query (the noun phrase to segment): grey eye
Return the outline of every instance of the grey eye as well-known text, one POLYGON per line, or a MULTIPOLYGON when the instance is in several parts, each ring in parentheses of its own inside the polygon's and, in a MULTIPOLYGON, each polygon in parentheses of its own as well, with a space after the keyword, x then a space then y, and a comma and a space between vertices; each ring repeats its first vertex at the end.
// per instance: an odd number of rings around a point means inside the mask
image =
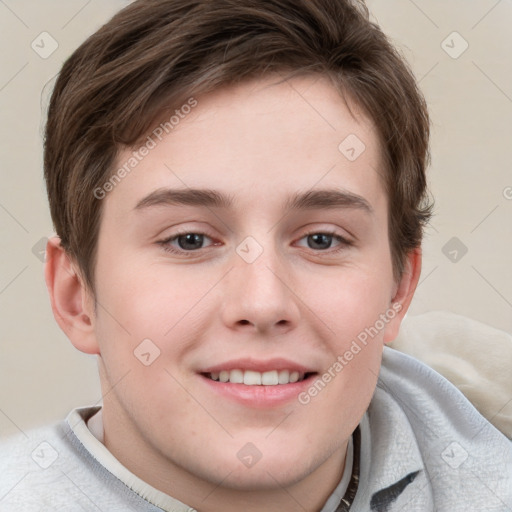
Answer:
POLYGON ((308 244, 309 247, 315 249, 329 249, 332 244, 333 235, 328 234, 324 233, 316 233, 307 236, 308 244))
POLYGON ((179 235, 176 239, 180 248, 184 250, 196 250, 202 248, 204 240, 204 235, 196 233, 190 233, 183 235, 179 235))

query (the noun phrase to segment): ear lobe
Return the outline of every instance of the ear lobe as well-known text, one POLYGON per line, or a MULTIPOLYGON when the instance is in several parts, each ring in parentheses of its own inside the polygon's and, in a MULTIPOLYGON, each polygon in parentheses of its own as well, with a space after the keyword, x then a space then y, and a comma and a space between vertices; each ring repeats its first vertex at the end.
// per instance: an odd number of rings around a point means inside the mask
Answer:
POLYGON ((401 323, 409 307, 417 287, 421 271, 422 255, 420 247, 410 252, 407 257, 405 268, 399 283, 397 283, 395 295, 392 299, 390 306, 397 313, 389 322, 386 327, 384 335, 384 343, 388 343, 392 341, 397 337, 401 323))
POLYGON ((95 337, 93 301, 77 273, 69 256, 61 246, 59 237, 53 237, 48 240, 46 249, 45 270, 45 279, 50 298, 53 313, 56 320, 63 331, 77 349, 88 354, 99 354, 99 348, 95 337))

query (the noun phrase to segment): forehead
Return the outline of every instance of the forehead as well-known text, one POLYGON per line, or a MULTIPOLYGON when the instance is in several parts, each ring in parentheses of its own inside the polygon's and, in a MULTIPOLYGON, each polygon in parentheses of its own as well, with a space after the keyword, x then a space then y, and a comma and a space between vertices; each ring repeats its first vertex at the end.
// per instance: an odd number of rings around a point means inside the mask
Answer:
MULTIPOLYGON (((285 194, 287 202, 299 190, 341 188, 366 198, 377 206, 383 199, 381 149, 374 125, 353 102, 348 104, 325 76, 303 76, 280 82, 274 77, 219 89, 215 92, 193 98, 193 108, 179 108, 171 123, 161 125, 149 134, 151 148, 137 164, 107 197, 107 203, 115 203, 121 210, 133 209, 148 194, 164 187, 179 189, 193 188, 225 191, 233 200, 232 206, 264 206, 274 199, 280 202, 285 194)), ((122 168, 139 148, 119 152, 115 168, 122 168)))

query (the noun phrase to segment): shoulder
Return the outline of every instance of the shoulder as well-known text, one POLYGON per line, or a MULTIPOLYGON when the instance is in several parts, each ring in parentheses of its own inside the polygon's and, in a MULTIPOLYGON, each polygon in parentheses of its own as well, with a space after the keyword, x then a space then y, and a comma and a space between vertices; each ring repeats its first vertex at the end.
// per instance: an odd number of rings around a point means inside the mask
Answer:
POLYGON ((55 424, 30 430, 8 438, 0 442, 0 512, 14 512, 35 511, 40 512, 55 511, 96 510, 93 496, 101 494, 101 488, 105 479, 100 473, 101 469, 92 459, 77 439, 66 420, 55 424))
MULTIPOLYGON (((100 463, 95 456, 75 433, 81 429, 86 429, 85 421, 98 410, 98 407, 85 407, 71 411, 66 420, 53 425, 31 430, 17 435, 0 442, 0 512, 65 512, 101 510, 112 512, 148 511, 157 512, 161 509, 151 504, 141 497, 100 463)), ((96 442, 91 433, 90 437, 96 442)))
POLYGON ((0 472, 2 476, 0 480, 0 511, 43 510, 56 508, 53 499, 55 489, 71 490, 67 484, 65 475, 77 459, 66 438, 66 430, 64 421, 56 424, 35 429, 9 437, 0 442, 0 472))
POLYGON ((3 472, 13 466, 29 471, 32 469, 49 467, 59 456, 58 448, 62 450, 62 441, 65 436, 64 422, 60 422, 55 424, 34 429, 16 434, 1 440, 0 443, 0 469, 3 472))
POLYGON ((418 467, 426 474, 439 510, 446 510, 453 505, 460 504, 461 496, 470 504, 479 504, 484 510, 499 510, 500 503, 512 503, 512 443, 482 416, 459 390, 441 375, 423 363, 410 356, 385 347, 376 391, 368 412, 372 442, 372 452, 380 454, 383 468, 399 453, 410 462, 415 457, 418 467))

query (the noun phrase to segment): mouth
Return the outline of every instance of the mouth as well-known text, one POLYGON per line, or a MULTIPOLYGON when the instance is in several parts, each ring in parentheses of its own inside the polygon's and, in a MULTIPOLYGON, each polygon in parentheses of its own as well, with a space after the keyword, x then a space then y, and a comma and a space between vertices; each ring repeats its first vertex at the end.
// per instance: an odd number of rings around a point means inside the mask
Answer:
POLYGON ((244 406, 263 409, 277 407, 297 400, 299 393, 309 386, 319 373, 307 367, 282 359, 276 359, 258 362, 251 359, 243 359, 207 368, 198 373, 209 390, 219 397, 233 401, 244 406))
POLYGON ((242 384, 248 386, 276 386, 292 384, 297 382, 301 382, 316 374, 316 372, 300 372, 296 370, 273 370, 262 372, 252 370, 236 369, 230 370, 222 370, 219 372, 211 372, 203 373, 202 375, 214 381, 223 383, 242 384))

